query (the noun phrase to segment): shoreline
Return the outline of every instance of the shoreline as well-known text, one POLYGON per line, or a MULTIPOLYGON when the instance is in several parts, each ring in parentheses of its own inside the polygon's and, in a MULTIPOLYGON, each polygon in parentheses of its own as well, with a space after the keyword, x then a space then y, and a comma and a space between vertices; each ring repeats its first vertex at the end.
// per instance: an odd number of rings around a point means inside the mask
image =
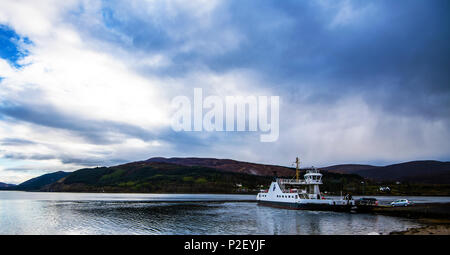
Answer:
POLYGON ((388 234, 393 235, 450 235, 450 203, 425 203, 423 204, 416 204, 405 207, 396 207, 382 206, 375 208, 372 213, 383 215, 413 219, 424 226, 409 229, 402 231, 394 231, 388 234))
POLYGON ((449 201, 444 203, 419 203, 404 207, 380 206, 373 208, 372 213, 393 216, 403 217, 413 219, 432 219, 441 220, 450 219, 450 205, 449 201))
POLYGON ((407 230, 401 231, 394 231, 389 233, 389 235, 450 235, 450 220, 422 219, 418 221, 418 222, 422 224, 425 224, 425 226, 412 228, 408 228, 407 230))
MULTIPOLYGON (((104 191, 98 190, 72 190, 68 191, 62 190, 26 189, 17 189, 13 187, 8 188, 0 187, 0 191, 10 191, 29 192, 52 193, 86 193, 99 194, 103 193, 116 194, 174 194, 192 194, 201 195, 206 194, 229 195, 252 195, 256 196, 258 193, 258 191, 237 192, 230 191, 232 192, 171 192, 173 193, 155 191, 153 192, 144 192, 128 191, 108 190, 104 191)), ((428 194, 424 195, 412 194, 394 194, 390 193, 372 194, 361 194, 355 193, 351 195, 354 197, 450 197, 450 194, 445 193, 441 194, 428 194)), ((341 196, 341 194, 335 193, 328 193, 324 196, 337 197, 341 196)))

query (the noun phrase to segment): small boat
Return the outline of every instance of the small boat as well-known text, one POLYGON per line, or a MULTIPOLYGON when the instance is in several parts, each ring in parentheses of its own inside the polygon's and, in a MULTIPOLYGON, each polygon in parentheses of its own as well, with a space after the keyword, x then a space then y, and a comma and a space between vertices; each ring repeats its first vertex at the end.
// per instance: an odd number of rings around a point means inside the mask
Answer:
POLYGON ((355 206, 355 202, 349 194, 343 198, 337 199, 333 199, 325 198, 321 193, 319 187, 322 183, 322 175, 319 170, 313 167, 299 169, 299 160, 297 156, 296 161, 296 176, 291 179, 284 179, 275 177, 268 190, 261 190, 257 195, 257 200, 258 204, 276 207, 292 209, 317 210, 328 211, 349 211, 355 206), (304 179, 300 179, 300 171, 305 171, 304 179))

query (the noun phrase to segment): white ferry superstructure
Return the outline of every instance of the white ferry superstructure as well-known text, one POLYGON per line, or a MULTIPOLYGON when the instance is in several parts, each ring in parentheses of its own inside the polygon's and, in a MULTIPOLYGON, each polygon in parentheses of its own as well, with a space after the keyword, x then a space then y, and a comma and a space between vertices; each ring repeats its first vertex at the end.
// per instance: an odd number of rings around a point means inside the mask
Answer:
POLYGON ((319 170, 313 167, 300 169, 305 171, 304 179, 299 179, 299 161, 297 156, 296 161, 296 177, 292 179, 275 178, 268 190, 262 190, 257 196, 257 202, 262 205, 294 209, 317 210, 348 211, 352 209, 355 205, 355 201, 348 195, 344 198, 336 199, 327 199, 320 192, 319 185, 322 185, 322 175, 319 170))

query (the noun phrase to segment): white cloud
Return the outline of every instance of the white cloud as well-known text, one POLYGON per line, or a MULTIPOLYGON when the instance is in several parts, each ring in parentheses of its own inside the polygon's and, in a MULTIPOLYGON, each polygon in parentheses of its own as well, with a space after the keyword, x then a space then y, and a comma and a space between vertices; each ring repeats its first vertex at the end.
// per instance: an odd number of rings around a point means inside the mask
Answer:
MULTIPOLYGON (((49 1, 45 3, 9 1, 2 1, 0 8, 0 22, 9 25, 21 36, 27 37, 34 43, 25 46, 30 54, 21 60, 22 68, 15 69, 4 60, 0 59, 0 76, 2 77, 0 95, 2 101, 29 107, 51 107, 67 118, 88 123, 92 121, 109 123, 114 122, 138 127, 150 133, 169 124, 170 96, 180 92, 169 88, 169 86, 191 88, 199 85, 221 87, 221 81, 227 80, 227 85, 233 85, 236 94, 238 85, 232 76, 220 77, 213 74, 197 73, 186 78, 168 79, 147 75, 143 76, 130 67, 147 66, 154 68, 164 67, 172 64, 170 57, 161 53, 147 54, 128 52, 114 45, 80 33, 65 17, 71 8, 82 6, 86 11, 79 17, 93 25, 102 25, 99 16, 101 6, 95 3, 49 1)), ((34 142, 26 145, 0 145, 0 157, 16 157, 17 162, 22 162, 15 169, 40 171, 73 170, 83 167, 83 162, 77 162, 76 158, 92 162, 106 162, 110 159, 139 160, 146 157, 157 148, 162 151, 170 145, 156 139, 146 141, 123 134, 118 131, 110 131, 107 125, 103 134, 114 142, 106 146, 92 143, 75 131, 68 129, 62 129, 25 122, 0 119, 0 139, 14 138, 28 140, 34 142), (46 155, 55 158, 45 159, 35 159, 46 155)), ((177 15, 181 12, 188 12, 196 19, 204 19, 217 5, 217 1, 192 1, 188 3, 174 1, 165 3, 167 11, 165 15, 177 15)), ((167 19, 155 10, 153 4, 161 5, 150 1, 146 7, 136 3, 131 3, 135 11, 144 10, 142 15, 157 14, 167 19)), ((232 32, 222 33, 227 38, 218 38, 222 45, 231 45, 232 32)), ((22 180, 30 174, 13 171, 22 180)), ((4 169, 0 175, 9 178, 10 170, 7 175, 4 169)), ((205 28, 210 27, 207 23, 201 22, 205 28)), ((185 93, 192 93, 187 88, 185 93)), ((194 45, 184 47, 199 47, 194 45)), ((184 31, 190 33, 196 31, 184 31)))
MULTIPOLYGON (((207 64, 194 60, 188 64, 194 67, 175 77, 159 71, 178 66, 177 54, 201 53, 206 56, 227 54, 238 48, 249 39, 236 27, 229 24, 226 12, 219 20, 215 16, 223 1, 126 1, 117 6, 115 17, 120 23, 132 18, 143 21, 135 31, 144 31, 148 19, 177 45, 152 51, 134 46, 134 38, 118 28, 104 24, 101 1, 0 1, 0 24, 6 24, 22 36, 28 37, 33 44, 21 44, 30 54, 21 60, 22 68, 16 69, 0 58, 0 105, 10 103, 38 110, 43 114, 49 109, 72 122, 62 123, 60 127, 16 120, 6 116, 0 120, 0 159, 9 158, 7 163, 0 161, 0 181, 18 182, 44 172, 63 170, 74 170, 89 165, 113 164, 117 162, 145 159, 151 156, 208 156, 286 165, 299 154, 306 164, 323 165, 337 163, 410 160, 422 157, 443 157, 450 149, 444 138, 450 136, 447 125, 441 121, 425 121, 419 117, 403 116, 382 112, 368 104, 357 95, 351 93, 336 102, 318 103, 301 96, 297 101, 279 89, 284 84, 270 84, 258 70, 236 68, 214 73, 207 64), (277 143, 263 144, 259 142, 259 134, 195 133, 187 134, 178 140, 163 132, 166 128, 170 129, 171 99, 178 95, 192 96, 194 87, 203 87, 204 96, 251 95, 281 96, 281 114, 280 139, 277 143), (20 139, 30 141, 21 145, 2 144, 2 139, 20 139), (106 142, 95 142, 90 135, 106 138, 106 142), (199 141, 208 144, 190 145, 190 141, 199 141), (133 132, 124 131, 121 127, 133 129, 133 132), (80 124, 73 128, 63 126, 80 124)), ((332 14, 327 20, 330 28, 356 24, 373 10, 371 5, 357 7, 348 1, 339 2, 321 1, 320 5, 332 14)), ((268 32, 285 27, 292 22, 281 15, 277 22, 262 24, 268 32)), ((311 86, 290 86, 293 95, 312 93, 308 89, 321 84, 311 84, 311 86)))
POLYGON ((370 2, 364 3, 360 6, 355 6, 354 2, 347 0, 340 1, 326 0, 320 0, 318 2, 320 6, 331 13, 331 20, 328 27, 332 28, 349 25, 353 25, 361 23, 365 19, 369 19, 371 14, 373 14, 375 10, 375 6, 370 2))
MULTIPOLYGON (((30 54, 22 60, 23 67, 19 69, 12 68, 5 60, 0 59, 0 76, 4 78, 1 82, 0 99, 4 102, 12 102, 30 107, 51 107, 67 117, 87 122, 93 121, 100 122, 104 121, 136 126, 150 132, 168 123, 168 107, 162 93, 159 92, 161 84, 147 77, 143 77, 128 67, 123 60, 113 55, 98 50, 95 40, 84 38, 69 23, 64 23, 63 16, 68 7, 74 6, 74 1, 62 6, 61 1, 50 2, 46 4, 34 2, 2 1, 0 5, 0 22, 9 25, 18 33, 29 38, 34 44, 27 46, 30 54)), ((90 143, 74 132, 17 121, 4 120, 0 122, 0 139, 13 138, 20 138, 36 142, 25 146, 1 146, 0 155, 54 155, 55 159, 47 160, 28 160, 21 168, 32 168, 40 170, 73 170, 79 168, 79 164, 65 164, 58 158, 104 159, 106 152, 116 157, 114 151, 140 150, 159 145, 157 141, 145 141, 128 138, 124 135, 110 130, 106 125, 104 133, 118 142, 107 147, 90 143)), ((144 61, 156 65, 164 61, 164 56, 149 56, 144 61)))

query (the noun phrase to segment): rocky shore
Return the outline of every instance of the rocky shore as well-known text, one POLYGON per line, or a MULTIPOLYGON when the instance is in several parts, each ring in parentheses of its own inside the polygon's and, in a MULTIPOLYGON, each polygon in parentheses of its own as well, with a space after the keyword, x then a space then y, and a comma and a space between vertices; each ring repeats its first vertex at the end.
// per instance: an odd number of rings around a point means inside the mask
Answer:
POLYGON ((416 204, 405 207, 399 207, 381 206, 373 209, 373 213, 386 215, 400 217, 404 217, 414 219, 425 226, 417 228, 412 228, 405 231, 391 232, 392 235, 450 235, 450 203, 425 203, 423 204, 416 204))
POLYGON ((450 235, 450 223, 445 223, 443 224, 435 224, 417 228, 411 228, 405 231, 391 232, 390 235, 450 235))

